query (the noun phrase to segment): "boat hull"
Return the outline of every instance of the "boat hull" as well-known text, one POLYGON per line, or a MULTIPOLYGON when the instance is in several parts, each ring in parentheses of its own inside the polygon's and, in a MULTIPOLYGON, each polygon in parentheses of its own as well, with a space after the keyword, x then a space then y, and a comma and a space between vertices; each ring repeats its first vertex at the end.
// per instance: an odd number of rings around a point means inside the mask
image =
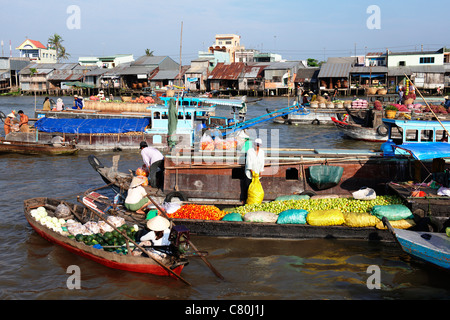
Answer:
POLYGON ((360 125, 346 123, 333 118, 332 121, 337 129, 341 132, 346 136, 352 139, 371 142, 386 142, 388 139, 387 133, 386 135, 381 135, 378 133, 376 128, 364 127, 360 125))
POLYGON ((450 270, 450 238, 444 233, 435 233, 417 232, 405 230, 394 229, 396 237, 403 250, 407 253, 419 259, 445 269, 450 270))
POLYGON ((47 144, 28 142, 12 141, 8 141, 0 140, 0 154, 8 154, 12 153, 30 155, 72 155, 78 153, 79 149, 73 146, 64 146, 58 147, 47 144))
MULTIPOLYGON (((26 200, 24 204, 25 208, 25 217, 32 228, 43 238, 73 253, 103 265, 110 268, 127 271, 141 273, 152 274, 160 276, 168 276, 175 277, 171 274, 152 259, 143 257, 136 257, 128 255, 121 255, 111 252, 107 252, 101 249, 96 249, 83 243, 78 242, 51 230, 33 219, 30 213, 31 208, 36 207, 38 203, 43 206, 46 204, 46 198, 35 198, 26 200)), ((184 267, 183 263, 170 270, 179 275, 184 267)))

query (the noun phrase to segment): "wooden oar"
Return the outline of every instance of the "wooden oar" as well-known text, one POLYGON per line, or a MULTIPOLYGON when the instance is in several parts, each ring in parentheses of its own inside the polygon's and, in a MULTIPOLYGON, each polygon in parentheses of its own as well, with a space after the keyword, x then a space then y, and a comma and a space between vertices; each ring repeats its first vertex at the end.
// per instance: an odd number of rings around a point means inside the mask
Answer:
MULTIPOLYGON (((211 270, 216 276, 222 280, 224 280, 224 278, 212 265, 204 256, 200 254, 200 252, 190 240, 189 243, 196 253, 198 253, 200 257, 211 270)), ((148 195, 147 196, 150 200, 156 207, 164 216, 165 218, 170 219, 164 209, 160 207, 158 203, 156 203, 152 197, 148 195)), ((172 218, 172 222, 173 224, 173 220, 172 218)))
MULTIPOLYGON (((171 274, 173 275, 182 281, 186 284, 190 286, 191 284, 179 275, 159 261, 151 256, 150 253, 145 250, 145 249, 132 239, 125 233, 124 233, 118 229, 117 228, 98 213, 94 210, 87 206, 84 206, 93 212, 96 216, 100 218, 104 221, 116 231, 120 233, 125 238, 132 243, 144 253, 148 255, 148 256, 162 267, 171 274)), ((78 199, 77 197, 78 202, 83 203, 81 202, 78 196, 78 199)))

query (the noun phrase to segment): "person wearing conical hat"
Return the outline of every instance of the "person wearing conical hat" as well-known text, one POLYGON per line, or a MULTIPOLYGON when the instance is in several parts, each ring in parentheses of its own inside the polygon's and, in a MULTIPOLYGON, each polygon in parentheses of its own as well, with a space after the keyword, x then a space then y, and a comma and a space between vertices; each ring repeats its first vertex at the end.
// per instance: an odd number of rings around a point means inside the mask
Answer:
POLYGON ((12 113, 8 114, 4 122, 4 126, 5 136, 9 134, 11 132, 12 122, 12 121, 15 117, 14 113, 10 112, 12 113))
POLYGON ((133 211, 140 214, 145 214, 144 209, 151 202, 147 196, 147 192, 142 185, 146 180, 147 178, 143 176, 134 176, 128 190, 127 196, 125 200, 125 206, 128 210, 133 211))
POLYGON ((137 236, 137 240, 141 242, 145 242, 150 241, 147 244, 154 246, 166 246, 170 245, 169 237, 170 235, 170 230, 171 224, 169 220, 163 217, 158 215, 149 220, 146 225, 148 230, 144 230, 137 236))

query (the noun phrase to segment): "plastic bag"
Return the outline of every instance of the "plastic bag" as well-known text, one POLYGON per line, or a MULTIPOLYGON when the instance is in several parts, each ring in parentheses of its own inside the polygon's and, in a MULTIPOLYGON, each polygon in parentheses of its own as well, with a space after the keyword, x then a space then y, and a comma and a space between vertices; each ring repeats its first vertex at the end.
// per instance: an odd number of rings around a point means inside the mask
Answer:
POLYGON ((375 200, 376 198, 376 194, 375 190, 365 187, 367 188, 361 188, 361 189, 357 191, 352 193, 354 199, 361 200, 375 200))
POLYGON ((310 196, 308 195, 285 195, 283 196, 279 196, 273 201, 279 201, 296 200, 309 200, 310 198, 310 196))
POLYGON ((242 216, 238 213, 227 213, 222 219, 222 221, 243 221, 242 216))
POLYGON ((377 223, 381 222, 380 221, 377 217, 367 213, 344 213, 344 217, 345 221, 344 224, 349 227, 375 227, 377 223))
POLYGON ((253 172, 252 181, 248 189, 248 195, 247 199, 246 204, 261 204, 264 198, 264 191, 262 187, 261 183, 259 179, 259 174, 253 172))
MULTIPOLYGON (((389 221, 390 225, 394 228, 399 229, 407 229, 415 226, 416 225, 413 219, 401 219, 401 220, 389 221)), ((380 222, 376 224, 376 228, 382 230, 383 230, 387 229, 386 225, 385 227, 382 221, 380 221, 380 222)))
POLYGON ((308 213, 309 212, 303 209, 290 209, 282 212, 278 215, 277 223, 280 224, 306 224, 306 217, 308 213))
POLYGON ((309 212, 306 218, 309 225, 318 226, 325 226, 342 225, 345 221, 343 213, 339 210, 335 209, 328 210, 317 210, 309 212))
POLYGON ((386 217, 389 221, 393 221, 405 219, 413 219, 413 217, 412 213, 409 208, 403 205, 375 205, 372 209, 372 214, 378 218, 378 219, 382 220, 383 217, 386 217))
POLYGON ((265 211, 258 211, 254 212, 250 212, 245 214, 243 220, 247 222, 255 222, 270 223, 274 223, 278 220, 278 215, 274 213, 265 211))
POLYGON ((56 207, 55 212, 55 217, 59 218, 63 218, 64 219, 69 217, 70 215, 71 217, 71 213, 70 208, 63 204, 60 204, 56 207))

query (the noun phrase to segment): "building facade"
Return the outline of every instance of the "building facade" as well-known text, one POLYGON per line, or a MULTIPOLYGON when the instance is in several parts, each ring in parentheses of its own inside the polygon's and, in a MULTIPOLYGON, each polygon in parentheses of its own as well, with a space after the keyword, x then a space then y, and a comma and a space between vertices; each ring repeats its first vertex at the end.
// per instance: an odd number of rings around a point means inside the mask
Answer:
POLYGON ((21 58, 29 58, 31 62, 42 63, 57 63, 57 55, 56 50, 45 46, 40 42, 35 40, 27 39, 20 45, 15 50, 19 50, 19 54, 21 58))

